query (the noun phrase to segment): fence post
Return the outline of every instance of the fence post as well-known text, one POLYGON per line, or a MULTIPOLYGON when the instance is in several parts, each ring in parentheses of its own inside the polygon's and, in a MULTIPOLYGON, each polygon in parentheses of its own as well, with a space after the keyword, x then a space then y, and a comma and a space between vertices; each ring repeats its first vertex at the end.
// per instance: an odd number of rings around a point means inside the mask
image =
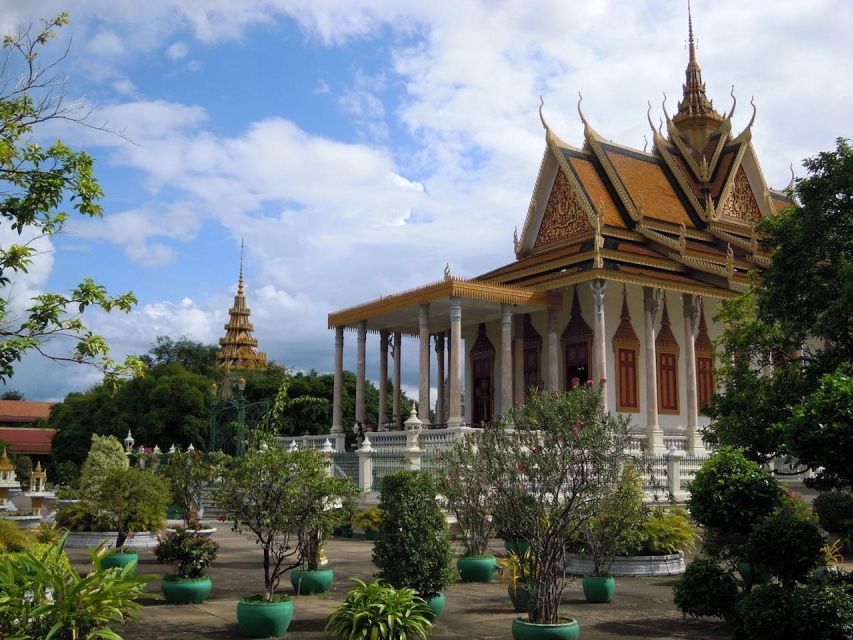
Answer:
POLYGON ((327 437, 319 451, 323 458, 326 474, 330 477, 334 477, 334 463, 332 455, 333 449, 330 441, 327 437))
POLYGON ((359 460, 359 487, 362 492, 370 492, 372 489, 372 480, 373 472, 372 455, 373 449, 366 433, 361 447, 357 452, 359 460))
POLYGON ((674 447, 668 451, 667 458, 667 466, 668 486, 670 494, 677 499, 681 496, 681 464, 686 452, 682 451, 674 447))
POLYGON ((418 442, 423 422, 417 416, 413 405, 410 416, 405 422, 406 442, 406 448, 404 452, 406 468, 410 470, 421 470, 421 456, 422 452, 418 442))

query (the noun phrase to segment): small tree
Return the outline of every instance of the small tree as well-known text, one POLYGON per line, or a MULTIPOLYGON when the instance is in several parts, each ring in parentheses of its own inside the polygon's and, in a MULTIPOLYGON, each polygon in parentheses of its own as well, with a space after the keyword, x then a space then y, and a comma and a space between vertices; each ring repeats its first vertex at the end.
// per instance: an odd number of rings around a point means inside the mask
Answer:
POLYGON ((233 460, 221 469, 222 479, 214 493, 214 501, 234 519, 234 531, 241 532, 254 539, 263 551, 264 581, 264 601, 271 602, 283 574, 303 564, 313 548, 306 541, 307 531, 327 531, 326 517, 334 524, 338 518, 334 505, 338 498, 352 494, 353 488, 348 479, 327 476, 325 462, 318 452, 311 450, 285 451, 276 439, 264 434, 255 434, 253 446, 241 458, 233 460))
POLYGON ((106 476, 110 471, 126 469, 129 463, 121 442, 113 436, 100 436, 92 433, 90 449, 82 468, 80 483, 84 496, 98 491, 106 476))
POLYGON ((530 623, 558 623, 560 599, 565 585, 563 570, 566 541, 577 539, 583 526, 600 512, 604 497, 618 483, 623 465, 628 458, 629 433, 627 419, 606 414, 602 410, 601 388, 590 384, 565 393, 547 392, 533 394, 524 405, 511 411, 500 426, 486 428, 479 438, 480 468, 487 483, 494 488, 496 506, 505 521, 523 522, 530 542, 534 566, 528 612, 530 623), (528 500, 518 500, 519 495, 529 495, 528 500))
POLYGON ((455 579, 451 566, 452 556, 446 519, 436 501, 436 487, 430 475, 421 471, 401 471, 385 475, 383 480, 379 507, 382 515, 378 539, 373 548, 373 562, 380 569, 379 576, 397 588, 410 587, 423 597, 434 595, 448 586, 455 579))
POLYGON ((158 529, 162 523, 168 500, 168 483, 150 471, 134 468, 112 469, 103 476, 103 482, 87 498, 93 512, 102 513, 117 533, 116 548, 122 548, 128 536, 138 531, 148 531, 158 529))
POLYGON ((213 479, 213 466, 202 459, 202 453, 198 450, 191 451, 176 451, 168 455, 168 463, 157 467, 169 484, 173 501, 180 509, 185 523, 195 523, 198 519, 198 509, 201 503, 202 490, 206 483, 213 479))

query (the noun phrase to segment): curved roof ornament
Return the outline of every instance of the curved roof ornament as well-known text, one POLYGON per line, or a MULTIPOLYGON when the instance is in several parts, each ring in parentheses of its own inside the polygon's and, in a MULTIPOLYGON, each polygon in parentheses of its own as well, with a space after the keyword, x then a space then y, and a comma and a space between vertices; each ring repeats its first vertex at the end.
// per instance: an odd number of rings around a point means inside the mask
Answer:
POLYGON ((646 135, 644 134, 643 138, 644 142, 643 152, 647 152, 648 144, 648 140, 646 135))
POLYGON ((663 112, 666 118, 667 124, 671 120, 666 108, 666 106, 667 96, 665 90, 663 93, 663 99, 662 104, 663 112))
POLYGON ((735 111, 736 105, 736 98, 734 92, 734 85, 732 85, 730 93, 730 95, 732 99, 732 106, 727 116, 729 120, 733 115, 735 111))
POLYGON ((577 105, 577 109, 581 120, 585 126, 589 126, 587 121, 584 115, 582 110, 581 105, 583 98, 582 94, 579 90, 578 95, 579 97, 577 105))
POLYGON ((754 101, 754 96, 752 96, 750 100, 750 104, 752 105, 753 111, 751 118, 746 128, 747 129, 751 129, 752 126, 755 120, 755 119, 757 112, 757 108, 754 101))
POLYGON ((540 120, 544 129, 548 132, 550 129, 545 120, 543 112, 544 102, 542 95, 540 95, 540 104, 538 109, 540 120))
POLYGON ((795 175, 792 162, 789 167, 791 175, 791 178, 788 184, 783 191, 790 194, 793 194, 795 186, 795 175))
POLYGON ((662 130, 663 126, 663 118, 659 118, 659 123, 658 130, 659 134, 663 137, 664 135, 662 130))
POLYGON ((650 126, 653 132, 655 131, 655 127, 652 121, 651 116, 652 105, 650 100, 648 100, 647 118, 650 126))

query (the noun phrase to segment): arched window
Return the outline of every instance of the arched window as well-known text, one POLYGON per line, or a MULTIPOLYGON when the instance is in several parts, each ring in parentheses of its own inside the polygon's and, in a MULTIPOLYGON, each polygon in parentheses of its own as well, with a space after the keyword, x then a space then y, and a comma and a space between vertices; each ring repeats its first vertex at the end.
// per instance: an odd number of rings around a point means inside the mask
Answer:
POLYGON ((715 387, 713 346, 708 334, 703 305, 700 311, 699 329, 695 345, 697 381, 697 397, 699 410, 704 413, 703 409, 712 404, 715 387))
POLYGON ((679 414, 678 366, 679 346, 672 331, 668 312, 666 295, 664 295, 661 325, 655 344, 657 363, 658 401, 658 412, 665 414, 679 414))
POLYGON ((566 390, 570 389, 572 379, 576 378, 582 383, 590 378, 589 359, 593 334, 592 330, 582 317, 577 288, 575 286, 569 322, 563 332, 561 338, 564 360, 564 386, 566 390))
POLYGON ((624 412, 639 412, 638 367, 640 343, 631 323, 630 315, 627 303, 627 295, 625 286, 623 284, 623 299, 620 324, 617 329, 612 341, 616 365, 616 389, 617 411, 624 412))

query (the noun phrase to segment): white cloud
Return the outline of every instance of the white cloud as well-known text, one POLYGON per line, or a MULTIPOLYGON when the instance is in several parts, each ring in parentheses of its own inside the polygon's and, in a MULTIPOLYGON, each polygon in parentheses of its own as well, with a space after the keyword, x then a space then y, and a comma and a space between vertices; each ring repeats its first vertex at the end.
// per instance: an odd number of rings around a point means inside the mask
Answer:
POLYGON ((173 61, 179 60, 187 56, 189 52, 189 47, 183 42, 175 42, 166 49, 166 56, 173 61))

